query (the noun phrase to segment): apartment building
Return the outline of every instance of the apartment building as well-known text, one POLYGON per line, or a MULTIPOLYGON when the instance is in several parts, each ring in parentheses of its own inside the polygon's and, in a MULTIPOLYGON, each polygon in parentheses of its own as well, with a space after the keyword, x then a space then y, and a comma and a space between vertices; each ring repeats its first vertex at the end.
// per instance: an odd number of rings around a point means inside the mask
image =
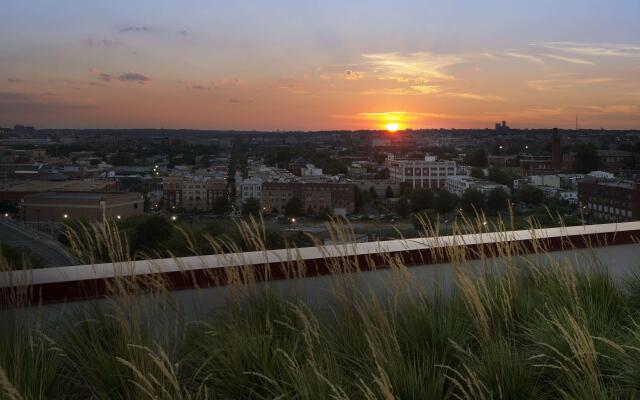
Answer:
POLYGON ((578 201, 582 208, 582 213, 594 221, 609 222, 619 222, 636 220, 640 219, 640 187, 635 181, 623 180, 600 180, 587 178, 578 183, 578 201))
POLYGON ((411 184, 412 188, 433 188, 435 189, 444 187, 447 179, 456 176, 458 172, 455 161, 438 161, 436 157, 427 155, 422 159, 398 158, 393 155, 389 155, 385 163, 389 171, 390 178, 396 182, 401 183, 407 182, 411 184))
POLYGON ((319 212, 323 210, 328 210, 334 214, 351 213, 355 210, 354 191, 354 187, 352 184, 340 183, 313 183, 291 182, 267 182, 262 184, 262 206, 268 210, 277 210, 277 212, 283 212, 287 203, 293 198, 296 197, 301 200, 305 211, 309 210, 315 213, 319 212))
POLYGON ((211 179, 207 177, 199 176, 171 176, 163 178, 163 198, 167 208, 180 208, 188 210, 210 210, 214 202, 217 197, 228 197, 226 181, 217 179, 211 179))
POLYGON ((240 198, 243 203, 250 198, 254 198, 260 201, 262 196, 262 190, 263 180, 259 178, 251 178, 245 179, 240 183, 240 198))

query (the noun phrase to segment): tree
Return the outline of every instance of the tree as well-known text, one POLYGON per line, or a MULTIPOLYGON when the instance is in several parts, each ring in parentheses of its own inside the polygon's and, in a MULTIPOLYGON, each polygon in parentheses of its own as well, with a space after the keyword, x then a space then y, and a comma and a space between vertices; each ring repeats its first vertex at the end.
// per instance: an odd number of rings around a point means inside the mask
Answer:
POLYGON ((370 186, 369 191, 370 195, 373 200, 377 200, 378 198, 378 196, 374 186, 370 186))
POLYGON ((364 204, 365 204, 365 200, 361 191, 357 185, 354 185, 354 205, 355 211, 359 212, 364 204))
POLYGON ((113 154, 110 159, 110 163, 115 166, 118 166, 133 165, 135 161, 133 155, 130 153, 123 152, 119 152, 114 154, 113 154))
POLYGON ((392 188, 389 186, 387 186, 385 194, 386 199, 387 198, 393 198, 394 194, 392 188))
POLYGON ((411 210, 414 212, 418 212, 426 209, 430 209, 434 207, 434 195, 432 191, 428 189, 417 189, 412 192, 410 199, 411 199, 411 210))
POLYGON ((463 210, 469 212, 473 212, 475 211, 480 212, 486 208, 486 199, 484 194, 478 190, 472 188, 466 190, 463 194, 461 201, 462 206, 463 210))
POLYGON ((246 217, 250 216, 252 215, 258 217, 261 211, 261 206, 259 200, 255 198, 251 197, 252 198, 249 198, 243 203, 242 208, 242 215, 246 217))
POLYGON ((435 207, 438 212, 444 214, 450 212, 455 209, 458 203, 458 198, 455 194, 451 193, 446 190, 441 190, 436 197, 435 207))
POLYGON ((288 217, 299 217, 303 215, 304 211, 304 207, 302 202, 298 197, 293 197, 285 204, 285 215, 288 217))
POLYGON ((544 199, 544 193, 541 189, 528 185, 526 185, 514 193, 513 198, 513 202, 520 201, 528 204, 535 205, 539 205, 543 203, 544 199))
POLYGON ((0 213, 6 213, 17 214, 19 211, 17 204, 9 201, 7 200, 0 200, 0 213))
POLYGON ((404 218, 408 216, 411 212, 411 208, 408 200, 406 197, 402 197, 395 203, 394 207, 396 211, 400 216, 404 218))
POLYGON ((491 191, 487 197, 487 209, 494 211, 498 211, 504 209, 508 207, 509 196, 506 191, 502 188, 496 188, 491 191))
POLYGON ((469 165, 476 167, 485 168, 488 164, 488 157, 484 149, 479 149, 475 151, 470 153, 465 156, 464 162, 469 165))
POLYGON ((600 159, 595 146, 593 145, 588 145, 584 146, 581 146, 576 153, 576 171, 579 173, 588 173, 592 171, 598 170, 600 166, 600 159))
POLYGON ((222 216, 228 214, 231 210, 231 204, 227 198, 223 196, 219 196, 214 199, 212 206, 212 210, 214 214, 222 216))
POLYGON ((485 175, 483 170, 480 168, 475 167, 471 169, 470 176, 477 179, 485 179, 485 175))
POLYGON ((511 185, 513 180, 511 175, 506 172, 502 169, 494 167, 489 168, 488 179, 491 181, 505 185, 511 185))

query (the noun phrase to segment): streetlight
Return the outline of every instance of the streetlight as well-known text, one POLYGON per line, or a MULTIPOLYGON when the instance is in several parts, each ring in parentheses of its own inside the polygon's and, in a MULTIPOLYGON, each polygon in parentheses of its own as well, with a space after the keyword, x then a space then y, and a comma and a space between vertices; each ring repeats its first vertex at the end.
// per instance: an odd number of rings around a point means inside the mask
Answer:
POLYGON ((116 219, 117 218, 119 221, 121 219, 121 215, 117 215, 116 219))
POLYGON ((68 214, 65 213, 63 216, 64 219, 67 219, 68 218, 68 214))
POLYGON ((175 215, 171 217, 172 222, 173 221, 176 221, 177 219, 177 215, 176 217, 175 215))

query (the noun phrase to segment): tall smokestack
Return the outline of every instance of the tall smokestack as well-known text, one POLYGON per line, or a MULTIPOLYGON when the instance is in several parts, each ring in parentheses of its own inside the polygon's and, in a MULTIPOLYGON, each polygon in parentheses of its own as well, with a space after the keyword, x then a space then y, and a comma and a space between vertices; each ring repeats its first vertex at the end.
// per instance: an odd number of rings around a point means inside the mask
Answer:
POLYGON ((558 128, 554 128, 552 138, 552 165, 553 169, 557 171, 561 170, 562 166, 562 157, 560 141, 560 136, 558 128))

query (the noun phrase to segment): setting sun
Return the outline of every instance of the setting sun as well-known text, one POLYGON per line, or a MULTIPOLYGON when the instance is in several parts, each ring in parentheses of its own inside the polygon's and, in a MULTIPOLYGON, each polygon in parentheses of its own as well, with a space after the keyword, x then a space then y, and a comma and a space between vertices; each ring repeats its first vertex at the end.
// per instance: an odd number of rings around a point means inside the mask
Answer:
POLYGON ((394 132, 398 131, 399 127, 399 124, 397 123, 387 123, 386 126, 386 130, 390 132, 394 132))

